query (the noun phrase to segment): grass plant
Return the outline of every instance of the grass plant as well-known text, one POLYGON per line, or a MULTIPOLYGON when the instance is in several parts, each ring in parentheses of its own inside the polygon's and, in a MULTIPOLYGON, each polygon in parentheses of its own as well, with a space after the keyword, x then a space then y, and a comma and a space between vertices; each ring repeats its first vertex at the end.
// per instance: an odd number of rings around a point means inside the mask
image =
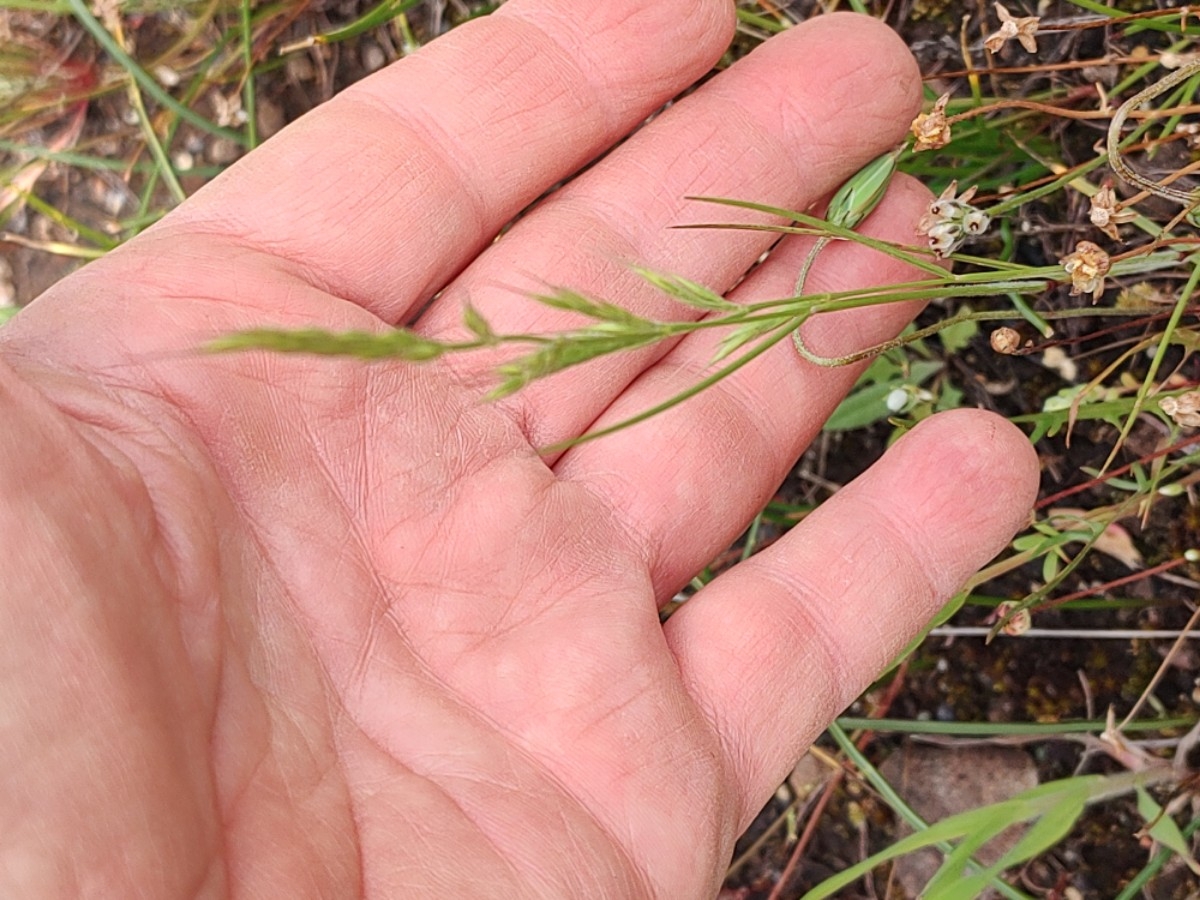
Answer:
MULTIPOLYGON (((923 274, 913 281, 837 293, 807 293, 801 276, 794 295, 742 306, 672 273, 639 271, 658 290, 706 315, 699 321, 651 320, 561 284, 530 300, 578 313, 585 325, 557 334, 498 334, 478 313, 468 312, 464 340, 439 344, 402 329, 382 334, 262 329, 220 337, 209 351, 250 349, 428 361, 446 354, 509 346, 493 397, 565 368, 706 328, 724 334, 708 377, 662 405, 583 439, 596 439, 693 397, 825 312, 916 299, 930 306, 900 338, 820 365, 871 363, 781 494, 760 515, 731 558, 743 558, 805 516, 891 440, 925 416, 960 405, 984 405, 1005 415, 1029 434, 1048 472, 1043 499, 1009 551, 980 572, 820 745, 841 773, 817 807, 785 789, 743 844, 730 884, 745 885, 747 846, 778 877, 770 896, 830 896, 854 883, 882 884, 891 858, 920 846, 941 846, 945 863, 926 896, 967 898, 990 883, 1005 896, 1031 897, 1045 872, 1069 870, 1103 830, 1111 857, 1138 862, 1088 866, 1107 896, 1133 897, 1168 878, 1180 897, 1200 889, 1189 841, 1200 824, 1172 800, 1192 789, 1190 765, 1161 756, 1198 721, 1181 634, 1191 627, 1200 571, 1200 444, 1192 436, 1200 421, 1199 245, 1190 219, 1197 163, 1198 17, 1133 3, 1126 12, 1092 0, 1059 0, 1030 25, 1032 5, 1011 8, 1026 32, 1006 34, 998 12, 971 4, 738 0, 739 31, 730 59, 808 15, 840 6, 883 17, 926 53, 927 116, 915 137, 841 192, 847 211, 783 210, 750 198, 706 198, 715 228, 745 228, 855 242, 910 263, 923 274), (1033 791, 932 824, 922 822, 872 764, 902 737, 933 734, 947 740, 1017 741, 1035 747, 1043 784, 1033 791), (966 208, 931 224, 930 247, 889 244, 855 232, 893 166, 990 219, 989 228, 968 234, 966 208), (918 830, 891 842, 849 815, 837 792, 857 784, 859 808, 892 812, 918 830), (1037 654, 1014 626, 1026 612, 1040 632, 1057 630, 1055 682, 1035 678, 1037 654), (1030 830, 998 864, 971 862, 988 837, 1024 821, 1030 830), (871 856, 829 836, 821 859, 813 837, 824 826, 831 835, 858 830, 883 847, 871 856), (1064 636, 1080 631, 1156 634, 1102 642, 1064 636), (762 214, 758 226, 721 222, 728 207, 762 214), (950 627, 987 627, 990 644, 961 635, 947 644, 950 627), (843 873, 821 884, 805 870, 814 859, 843 873), (1000 324, 1012 330, 1007 344, 987 332, 1000 324), (1140 816, 1145 831, 1110 825, 1140 816), (1015 660, 1016 675, 992 661, 1015 660), (990 672, 986 688, 973 666, 990 672)), ((0 17, 16 39, 0 48, 0 223, 7 250, 86 260, 107 252, 154 221, 225 165, 196 159, 220 140, 240 152, 259 143, 264 87, 290 62, 371 37, 402 54, 493 4, 390 0, 362 5, 341 22, 293 4, 246 0, 122 5, 99 14, 84 0, 0 0, 0 17), (132 200, 100 215, 53 183, 90 184, 116 178, 132 200), (215 121, 213 95, 241 104, 228 121, 215 121), (156 40, 128 41, 128 33, 153 21, 156 40)), ((719 560, 692 582, 702 586, 725 563, 719 560)))

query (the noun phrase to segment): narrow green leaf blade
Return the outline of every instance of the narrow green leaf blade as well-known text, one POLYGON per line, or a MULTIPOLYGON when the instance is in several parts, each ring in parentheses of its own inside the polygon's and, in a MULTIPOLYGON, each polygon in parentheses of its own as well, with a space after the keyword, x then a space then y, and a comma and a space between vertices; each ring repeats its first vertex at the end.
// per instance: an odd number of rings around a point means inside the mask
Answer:
POLYGON ((467 304, 464 310, 463 318, 465 327, 475 336, 481 340, 488 342, 494 341, 496 337, 495 333, 485 318, 474 306, 467 304))
MULTIPOLYGON (((959 871, 952 879, 938 885, 936 891, 934 883, 940 879, 943 869, 927 887, 924 895, 926 900, 962 900, 979 896, 993 880, 1006 870, 1022 863, 1057 844, 1068 834, 1086 806, 1087 793, 1080 791, 1065 791, 1062 798, 1043 810, 1039 819, 1029 826, 1018 842, 995 863, 984 870, 966 875, 959 871)), ((1013 821, 998 820, 992 823, 993 832, 987 837, 992 841, 1005 830, 1027 819, 1027 814, 1013 821)), ((1018 815, 1029 811, 1025 809, 1017 811, 1018 815)))
POLYGON ((827 880, 803 896, 803 900, 822 900, 857 880, 878 865, 921 848, 959 839, 979 833, 994 833, 995 822, 1014 824, 1044 815, 1061 804, 1085 803, 1092 798, 1102 796, 1114 783, 1127 783, 1124 778, 1095 775, 1070 778, 1041 785, 1005 801, 948 817, 896 843, 827 880))
POLYGON ((677 275, 659 272, 634 265, 633 270, 645 280, 666 294, 690 306, 711 311, 741 311, 742 307, 700 284, 677 275))
POLYGON ((711 361, 712 364, 717 364, 748 344, 771 333, 779 327, 779 321, 772 319, 766 319, 755 322, 749 322, 738 327, 722 339, 711 361))
POLYGON ((235 332, 208 342, 201 348, 207 352, 222 353, 259 349, 277 352, 332 356, 345 356, 363 359, 400 359, 412 362, 428 361, 439 357, 445 350, 445 345, 420 337, 405 328, 376 333, 360 331, 337 332, 320 329, 272 329, 266 328, 235 332))
POLYGON ((613 303, 589 297, 578 292, 559 288, 548 294, 535 294, 534 299, 548 306, 562 310, 576 312, 602 322, 609 322, 625 324, 649 324, 649 320, 644 319, 613 303))
POLYGON ((1186 863, 1193 873, 1200 874, 1200 866, 1193 856, 1188 841, 1183 835, 1177 824, 1150 795, 1145 789, 1138 787, 1137 792, 1138 812, 1149 825, 1148 832, 1153 839, 1173 852, 1186 863))

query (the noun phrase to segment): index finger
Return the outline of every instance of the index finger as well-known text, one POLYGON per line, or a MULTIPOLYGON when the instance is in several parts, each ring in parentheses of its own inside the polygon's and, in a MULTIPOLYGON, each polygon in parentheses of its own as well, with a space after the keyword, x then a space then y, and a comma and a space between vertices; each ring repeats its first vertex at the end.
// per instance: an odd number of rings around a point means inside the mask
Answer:
POLYGON ((281 132, 201 192, 159 227, 174 238, 179 228, 227 235, 279 258, 306 282, 363 306, 389 321, 400 321, 451 279, 509 220, 555 182, 567 177, 631 130, 642 119, 705 72, 727 46, 733 21, 728 0, 607 0, 603 3, 575 4, 552 0, 512 0, 490 16, 467 24, 352 87, 281 132))

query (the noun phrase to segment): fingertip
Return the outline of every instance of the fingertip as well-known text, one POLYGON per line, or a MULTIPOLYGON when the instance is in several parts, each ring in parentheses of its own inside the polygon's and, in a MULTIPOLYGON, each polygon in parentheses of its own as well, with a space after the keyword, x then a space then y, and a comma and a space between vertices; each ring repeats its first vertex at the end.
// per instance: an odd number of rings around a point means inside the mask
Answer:
MULTIPOLYGON (((953 449, 952 456, 961 461, 962 477, 969 479, 987 478, 1010 474, 1015 482, 1036 481, 1038 462, 1036 452, 1023 432, 1001 415, 987 410, 972 408, 960 408, 939 413, 917 424, 904 440, 919 438, 953 449)), ((1024 490, 1025 498, 1032 503, 1035 487, 1024 490)))
POLYGON ((922 76, 915 58, 905 42, 893 29, 873 17, 851 12, 839 12, 810 19, 794 31, 807 42, 806 62, 812 72, 818 72, 830 91, 842 95, 844 115, 860 118, 864 133, 877 129, 884 131, 891 142, 897 142, 903 138, 922 104, 922 76))
POLYGON ((523 20, 544 31, 552 31, 571 55, 592 66, 591 78, 627 95, 641 91, 661 99, 707 73, 729 46, 736 24, 736 11, 730 0, 657 0, 652 4, 639 0, 607 0, 603 3, 575 4, 554 0, 509 0, 494 15, 523 20), (643 41, 656 46, 657 52, 640 52, 623 56, 607 48, 618 46, 634 46, 643 41))
POLYGON ((902 212, 914 222, 926 209, 933 197, 932 191, 919 179, 901 172, 896 172, 893 176, 883 203, 902 212))
POLYGON ((966 408, 942 412, 923 421, 910 433, 939 446, 953 448, 954 452, 945 455, 945 463, 952 467, 946 477, 960 479, 963 483, 982 487, 996 499, 999 509, 1012 511, 1012 529, 1016 530, 1027 517, 1036 499, 1041 465, 1036 452, 1026 435, 1015 425, 1000 415, 986 410, 966 408))
POLYGON ((1000 415, 976 408, 945 411, 922 421, 892 447, 867 478, 878 491, 880 478, 891 485, 893 509, 906 510, 904 520, 913 523, 913 531, 926 536, 913 542, 916 555, 927 555, 927 571, 936 595, 947 596, 960 588, 962 580, 1000 553, 1016 533, 1029 519, 1038 488, 1039 459, 1024 433, 1000 415))
POLYGON ((888 663, 973 573, 1002 551, 1027 518, 1037 489, 1037 459, 1026 437, 1002 416, 965 408, 929 417, 904 436, 867 472, 835 494, 782 539, 715 580, 668 621, 666 633, 691 691, 711 716, 715 733, 720 734, 745 801, 746 821, 799 755, 800 749, 888 663))

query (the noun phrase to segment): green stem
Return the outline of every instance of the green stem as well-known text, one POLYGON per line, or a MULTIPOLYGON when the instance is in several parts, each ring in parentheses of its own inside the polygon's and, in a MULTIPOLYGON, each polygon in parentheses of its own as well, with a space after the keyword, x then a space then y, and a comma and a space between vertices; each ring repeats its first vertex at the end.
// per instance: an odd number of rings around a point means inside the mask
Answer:
POLYGON ((1008 295, 1010 300, 1017 312, 1045 338, 1053 337, 1054 331, 1045 318, 1035 311, 1021 295, 1014 293, 1008 295))
MULTIPOLYGON (((834 721, 826 730, 859 771, 896 813, 911 827, 916 831, 926 831, 930 825, 907 804, 887 780, 875 768, 858 749, 845 731, 834 721)), ((1028 896, 1012 888, 997 877, 992 880, 991 885, 994 890, 1013 900, 1032 900, 1028 896)), ((939 842, 936 846, 944 853, 951 853, 955 848, 947 842, 939 842)), ((972 859, 972 863, 977 871, 983 871, 986 867, 972 859)))
MULTIPOLYGON (((813 364, 824 367, 836 367, 861 361, 931 336, 947 328, 970 321, 1005 321, 1013 318, 1012 312, 1002 310, 964 312, 907 334, 841 357, 825 357, 817 355, 807 348, 797 333, 794 339, 797 349, 804 358, 813 364)), ((1074 308, 1038 314, 1038 318, 1054 320, 1103 316, 1132 317, 1146 315, 1146 309, 1114 309, 1074 308)))
POLYGON ((1193 258, 1193 266, 1191 274, 1178 299, 1158 344, 1155 355, 1135 397, 1134 404, 1101 471, 1105 470, 1111 465, 1130 432, 1136 419, 1141 413, 1155 378, 1162 364, 1174 333, 1200 280, 1200 260, 1193 258))
POLYGON ((258 144, 256 90, 254 75, 253 44, 253 34, 251 24, 251 0, 241 0, 240 9, 240 23, 242 34, 242 55, 245 72, 245 81, 243 91, 243 103, 246 114, 245 143, 249 149, 254 149, 258 144))
POLYGON ((155 130, 145 106, 136 81, 130 81, 128 91, 128 95, 138 117, 139 125, 148 148, 172 196, 178 204, 186 200, 186 194, 177 176, 167 153, 155 130))
MULTIPOLYGON (((1128 884, 1114 900, 1133 900, 1142 895, 1142 891, 1167 862, 1175 855, 1171 849, 1163 848, 1157 853, 1135 877, 1128 884)), ((1200 816, 1189 822, 1182 830, 1183 837, 1189 838, 1200 829, 1200 816)))
POLYGON ((1110 122, 1106 138, 1107 160, 1117 175, 1128 183, 1165 199, 1171 199, 1186 205, 1193 205, 1196 200, 1195 192, 1181 190, 1152 181, 1134 170, 1124 161, 1121 151, 1120 131, 1130 112, 1144 103, 1159 96, 1168 90, 1200 73, 1200 61, 1193 61, 1149 86, 1124 102, 1117 108, 1110 122))
POLYGON ((185 120, 208 132, 227 138, 242 146, 246 145, 244 136, 234 131, 217 126, 194 111, 178 102, 155 81, 119 44, 99 20, 91 13, 84 0, 65 0, 73 15, 113 59, 120 64, 147 94, 185 120))
MULTIPOLYGON (((907 735, 925 734, 961 737, 1005 737, 1022 736, 1044 741, 1077 734, 1089 734, 1102 732, 1107 724, 1102 720, 1077 720, 1045 723, 1023 722, 944 722, 933 720, 875 719, 860 717, 840 716, 836 721, 840 727, 851 730, 868 729, 879 732, 907 735)), ((1129 732, 1156 732, 1190 728, 1198 722, 1195 716, 1176 716, 1168 718, 1142 719, 1134 721, 1124 731, 1129 732)))
POLYGON ((594 431, 590 431, 576 438, 560 442, 540 449, 541 454, 555 454, 571 447, 603 437, 651 418, 687 400, 732 374, 768 350, 795 330, 803 320, 792 319, 765 337, 757 344, 740 357, 685 390, 678 393, 659 404, 613 425, 594 431))

